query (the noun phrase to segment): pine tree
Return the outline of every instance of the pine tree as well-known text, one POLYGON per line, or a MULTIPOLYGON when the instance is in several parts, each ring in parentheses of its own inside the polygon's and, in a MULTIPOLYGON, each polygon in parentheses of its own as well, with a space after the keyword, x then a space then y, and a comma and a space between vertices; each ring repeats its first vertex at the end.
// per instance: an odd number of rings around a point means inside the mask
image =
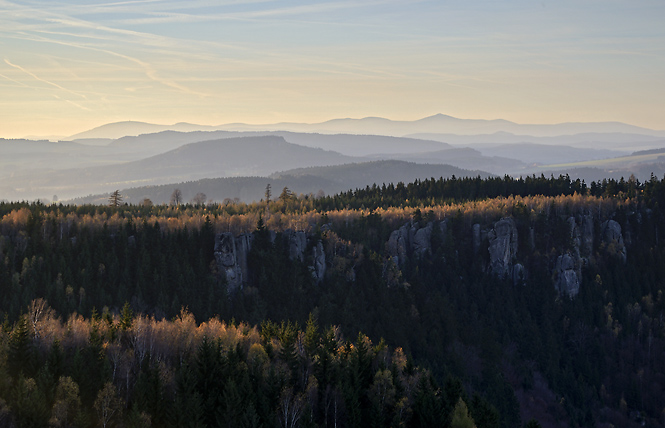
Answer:
POLYGON ((452 418, 450 426, 452 428, 476 428, 475 422, 468 412, 468 409, 465 402, 460 398, 457 403, 453 411, 452 418))
POLYGON ((133 314, 130 306, 128 302, 125 302, 122 309, 120 320, 120 327, 122 331, 126 331, 130 329, 132 325, 133 319, 133 314))
POLYGON ((171 407, 170 405, 167 409, 170 414, 168 419, 172 427, 204 428, 204 420, 204 413, 203 400, 201 395, 197 389, 196 378, 196 374, 190 365, 184 364, 176 374, 176 386, 175 401, 171 407))
POLYGON ((23 315, 19 319, 10 337, 7 354, 7 364, 11 375, 15 376, 21 373, 31 372, 32 367, 32 347, 30 333, 27 316, 23 315))
POLYGON ((121 194, 119 190, 114 190, 116 191, 112 192, 109 198, 109 206, 112 207, 119 207, 121 204, 123 199, 121 194))
POLYGON ((541 428, 541 426, 537 420, 535 419, 530 419, 524 426, 524 428, 541 428))
POLYGON ((271 201, 271 195, 272 197, 271 189, 271 185, 269 182, 266 186, 265 192, 266 208, 267 212, 269 209, 269 205, 271 201))

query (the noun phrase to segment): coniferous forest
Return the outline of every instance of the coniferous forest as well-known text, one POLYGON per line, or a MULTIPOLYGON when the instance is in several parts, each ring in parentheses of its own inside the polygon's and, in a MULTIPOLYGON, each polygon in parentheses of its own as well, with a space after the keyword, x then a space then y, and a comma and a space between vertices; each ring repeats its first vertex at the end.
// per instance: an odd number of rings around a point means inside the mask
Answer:
POLYGON ((282 191, 279 197, 254 203, 93 206, 0 203, 0 426, 5 427, 195 427, 558 427, 665 426, 665 180, 606 180, 589 184, 565 177, 532 178, 450 178, 376 186, 319 198, 282 191), (222 243, 241 237, 251 244, 241 256, 240 246, 233 244, 234 266, 227 264, 222 243))

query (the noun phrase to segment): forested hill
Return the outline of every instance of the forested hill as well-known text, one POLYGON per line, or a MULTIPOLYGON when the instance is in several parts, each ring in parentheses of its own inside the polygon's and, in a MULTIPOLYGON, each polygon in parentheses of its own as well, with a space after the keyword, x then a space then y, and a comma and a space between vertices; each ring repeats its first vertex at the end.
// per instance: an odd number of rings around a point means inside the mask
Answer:
POLYGON ((107 416, 124 426, 180 426, 182 414, 195 426, 469 426, 486 427, 663 426, 665 355, 663 283, 665 279, 665 180, 609 180, 589 185, 562 177, 429 180, 363 189, 326 198, 296 197, 285 189, 278 198, 253 204, 106 207, 0 203, 0 311, 5 320, 0 339, 0 421, 9 426, 95 426, 107 416))

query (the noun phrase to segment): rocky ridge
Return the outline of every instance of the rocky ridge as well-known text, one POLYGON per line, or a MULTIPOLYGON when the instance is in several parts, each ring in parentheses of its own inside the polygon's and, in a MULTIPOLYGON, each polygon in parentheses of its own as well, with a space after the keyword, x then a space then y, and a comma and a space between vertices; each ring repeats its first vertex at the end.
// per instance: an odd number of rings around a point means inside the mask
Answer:
MULTIPOLYGON (((490 273, 502 279, 509 278, 516 285, 524 283, 528 276, 528 271, 520 259, 536 248, 536 239, 533 227, 529 228, 528 244, 530 248, 520 249, 518 228, 515 219, 506 216, 487 227, 477 223, 470 228, 474 256, 481 257, 481 251, 487 251, 489 258, 486 268, 490 273)), ((582 279, 582 268, 587 265, 593 256, 595 220, 590 214, 569 217, 566 221, 568 225, 569 245, 557 249, 559 253, 551 262, 552 283, 559 294, 574 298, 579 292, 582 279)), ((401 270, 413 257, 421 257, 428 251, 432 251, 431 244, 432 229, 436 226, 431 222, 424 227, 414 222, 409 222, 392 232, 386 245, 387 263, 384 267, 384 272, 391 272, 390 263, 401 270)), ((624 262, 626 261, 626 247, 620 223, 610 219, 600 223, 600 250, 605 254, 617 257, 624 262)), ((444 221, 437 224, 444 236, 447 230, 447 223, 444 221)))
MULTIPOLYGON (((230 232, 217 234, 215 238, 214 254, 218 271, 226 280, 228 291, 233 292, 242 288, 247 283, 249 276, 247 260, 248 255, 252 248, 253 234, 247 233, 235 236, 230 232)), ((301 231, 286 230, 280 235, 286 241, 290 259, 304 262, 309 259, 307 256, 308 242, 314 238, 301 231)), ((326 271, 326 257, 322 242, 318 240, 312 243, 311 252, 311 259, 312 263, 309 267, 313 277, 318 284, 322 281, 326 271)), ((274 243, 277 238, 277 233, 270 231, 270 241, 274 243)))
MULTIPOLYGON (((555 249, 555 256, 549 256, 552 282, 559 294, 574 298, 579 292, 582 280, 582 270, 594 256, 595 231, 599 231, 599 251, 626 262, 626 245, 620 224, 614 220, 607 220, 598 225, 590 214, 567 217, 569 239, 567 244, 555 249)), ((520 248, 518 226, 515 219, 507 216, 486 226, 476 223, 470 229, 474 257, 482 257, 482 251, 489 256, 484 269, 499 278, 511 280, 515 285, 524 284, 529 272, 523 262, 536 248, 537 244, 533 226, 528 229, 527 248, 520 248)), ((448 221, 422 223, 411 221, 407 222, 391 233, 385 246, 384 278, 389 286, 400 284, 402 271, 410 262, 414 262, 432 253, 432 237, 435 229, 444 237, 448 232, 448 221)), ((234 236, 230 232, 216 235, 214 254, 219 272, 224 275, 229 291, 241 289, 248 279, 247 257, 252 247, 253 234, 234 236)), ((287 230, 279 235, 271 231, 272 243, 279 236, 283 239, 291 260, 307 263, 315 283, 321 283, 330 265, 335 264, 334 259, 339 259, 339 255, 331 252, 327 255, 322 241, 313 235, 302 231, 287 230)), ((351 271, 349 278, 354 281, 355 276, 351 271)), ((438 240, 444 245, 445 240, 438 240)))

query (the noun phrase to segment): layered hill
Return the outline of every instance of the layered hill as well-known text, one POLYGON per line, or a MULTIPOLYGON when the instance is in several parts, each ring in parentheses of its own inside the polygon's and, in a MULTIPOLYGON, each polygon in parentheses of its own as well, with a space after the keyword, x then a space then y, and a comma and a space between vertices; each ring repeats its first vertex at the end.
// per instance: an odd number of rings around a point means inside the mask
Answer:
POLYGON ((206 178, 244 176, 265 176, 275 171, 289 169, 304 165, 323 166, 353 162, 354 158, 349 157, 333 152, 287 143, 283 138, 275 136, 220 139, 188 144, 168 152, 135 161, 118 164, 39 173, 34 171, 18 172, 4 182, 6 186, 14 186, 17 192, 29 194, 56 194, 63 198, 86 194, 98 193, 120 188, 181 182, 206 178))
MULTIPOLYGON (((156 204, 168 204, 174 190, 179 189, 182 193, 183 201, 187 202, 199 193, 205 194, 207 199, 219 202, 238 199, 247 202, 258 201, 264 198, 266 186, 270 184, 276 195, 286 186, 295 194, 313 195, 330 194, 368 186, 402 182, 409 182, 419 179, 447 177, 487 177, 491 174, 477 170, 466 170, 448 165, 426 165, 394 160, 389 160, 316 167, 298 168, 284 171, 261 177, 232 177, 207 179, 150 186, 140 186, 120 189, 124 202, 136 204, 147 198, 156 204)), ((108 192, 71 200, 77 204, 93 203, 104 204, 108 201, 108 192)))
POLYGON ((379 135, 364 135, 338 134, 332 135, 313 133, 301 133, 282 131, 241 132, 227 131, 194 131, 190 132, 168 131, 164 131, 156 133, 146 134, 136 136, 127 136, 111 141, 109 147, 140 152, 148 152, 157 153, 176 148, 188 143, 216 139, 246 137, 273 136, 279 136, 291 143, 303 146, 333 151, 350 156, 365 156, 379 153, 392 154, 402 154, 417 153, 452 148, 449 144, 425 139, 395 137, 379 135))
POLYGON ((70 139, 83 138, 118 138, 125 135, 138 135, 148 132, 157 132, 165 130, 186 130, 269 131, 284 131, 335 134, 341 133, 401 136, 424 133, 433 134, 443 133, 464 135, 487 134, 502 132, 531 135, 537 137, 548 137, 584 133, 629 133, 665 137, 665 131, 657 131, 617 122, 541 124, 520 124, 501 119, 490 120, 472 119, 462 119, 442 114, 437 114, 432 116, 412 121, 398 121, 377 117, 335 119, 316 124, 296 123, 284 123, 257 125, 234 123, 213 126, 188 124, 160 125, 137 122, 121 122, 105 125, 71 136, 70 139))
MULTIPOLYGON (((159 125, 136 122, 109 124, 75 136, 75 141, 0 140, 0 200, 68 199, 87 194, 101 194, 115 189, 183 183, 208 178, 263 176, 290 169, 348 164, 379 160, 395 160, 423 164, 451 165, 459 168, 512 176, 564 174, 587 181, 634 175, 642 181, 665 171, 661 158, 653 153, 629 156, 634 151, 655 150, 665 147, 665 133, 618 123, 561 124, 555 125, 522 125, 503 120, 466 120, 443 115, 437 115, 415 121, 394 121, 380 118, 338 119, 318 124, 295 124, 255 125, 231 124, 216 126, 201 126, 194 124, 159 125)), ((319 178, 312 178, 310 185, 290 183, 307 194, 318 189, 345 190, 319 178)), ((384 181, 382 174, 371 177, 367 173, 364 182, 344 183, 359 187, 384 181)), ((255 192, 232 191, 233 196, 244 199, 255 192)), ((403 177, 409 180, 429 174, 422 174, 403 177)))

